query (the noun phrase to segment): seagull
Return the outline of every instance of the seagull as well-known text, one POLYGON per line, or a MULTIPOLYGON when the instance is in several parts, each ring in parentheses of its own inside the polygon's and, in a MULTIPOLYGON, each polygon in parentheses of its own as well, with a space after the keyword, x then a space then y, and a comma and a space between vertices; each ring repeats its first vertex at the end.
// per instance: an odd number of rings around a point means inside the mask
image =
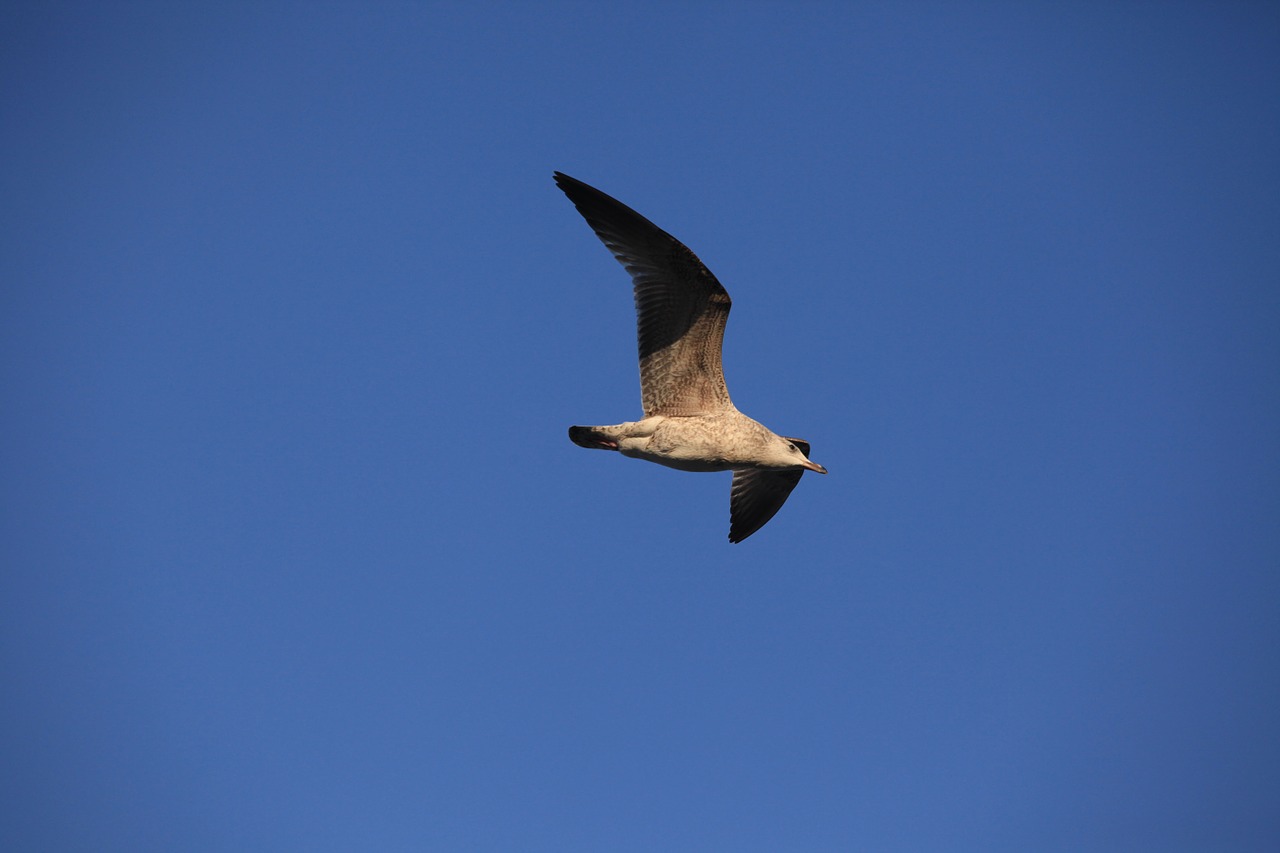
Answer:
POLYGON ((609 426, 570 426, 569 438, 580 447, 613 451, 680 470, 696 472, 732 471, 729 542, 738 543, 757 531, 777 513, 806 470, 826 474, 826 468, 809 460, 809 442, 779 435, 738 411, 729 398, 721 363, 722 338, 732 302, 715 276, 686 246, 619 201, 564 173, 554 172, 555 181, 603 243, 632 277, 637 320, 643 419, 609 426))

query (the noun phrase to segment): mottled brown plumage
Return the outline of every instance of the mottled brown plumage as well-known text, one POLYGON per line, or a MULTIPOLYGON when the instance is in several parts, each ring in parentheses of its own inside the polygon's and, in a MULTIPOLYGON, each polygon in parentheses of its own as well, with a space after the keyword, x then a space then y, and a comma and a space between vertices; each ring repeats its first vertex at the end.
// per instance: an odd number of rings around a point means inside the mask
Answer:
POLYGON ((826 474, 826 469, 808 460, 809 443, 779 436, 734 408, 725 384, 721 362, 722 337, 732 303, 728 294, 715 277, 687 247, 625 205, 582 182, 558 172, 554 178, 596 234, 632 276, 637 317, 643 420, 610 426, 569 428, 570 439, 583 447, 612 450, 682 470, 697 471, 733 470, 730 541, 738 542, 755 532, 777 513, 806 469, 826 474))

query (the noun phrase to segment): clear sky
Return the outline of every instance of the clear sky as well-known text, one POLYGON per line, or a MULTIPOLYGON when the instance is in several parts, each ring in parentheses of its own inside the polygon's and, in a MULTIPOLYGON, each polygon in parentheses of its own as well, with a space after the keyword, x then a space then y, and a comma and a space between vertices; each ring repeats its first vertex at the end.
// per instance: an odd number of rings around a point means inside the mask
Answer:
POLYGON ((1280 848, 1280 11, 1274 3, 17 3, 0 10, 0 849, 19 851, 1273 851, 1280 848), (727 544, 729 474, 690 474, 573 446, 565 428, 640 416, 630 282, 551 180, 556 168, 613 194, 691 246, 734 297, 724 362, 736 405, 779 432, 807 439, 830 476, 806 475, 779 516, 744 544, 727 544))

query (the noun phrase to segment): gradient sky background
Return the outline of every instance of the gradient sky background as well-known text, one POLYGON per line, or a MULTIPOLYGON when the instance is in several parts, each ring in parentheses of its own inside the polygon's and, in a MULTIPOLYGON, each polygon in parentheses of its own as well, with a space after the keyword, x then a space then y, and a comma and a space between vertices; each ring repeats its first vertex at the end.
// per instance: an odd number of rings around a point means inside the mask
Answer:
POLYGON ((1280 9, 1273 3, 893 3, 855 4, 6 4, 0 15, 0 391, 0 675, 0 848, 27 851, 656 851, 1276 851, 1280 841, 1280 9), (724 357, 734 402, 781 433, 807 438, 830 476, 806 476, 780 515, 743 545, 727 544, 729 475, 692 475, 572 446, 565 428, 639 416, 633 312, 627 277, 551 181, 557 168, 611 193, 690 245, 735 298, 724 357))

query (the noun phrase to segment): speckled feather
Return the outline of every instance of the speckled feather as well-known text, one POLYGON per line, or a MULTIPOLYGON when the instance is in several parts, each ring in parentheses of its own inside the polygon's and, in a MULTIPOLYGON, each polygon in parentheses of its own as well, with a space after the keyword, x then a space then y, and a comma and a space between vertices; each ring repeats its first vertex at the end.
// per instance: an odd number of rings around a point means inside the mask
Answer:
POLYGON ((561 173, 556 173, 556 182, 574 204, 592 229, 632 277, 636 307, 643 410, 646 415, 690 416, 732 407, 722 371, 721 352, 723 335, 731 305, 730 297, 707 267, 687 247, 631 209, 598 190, 561 173))

